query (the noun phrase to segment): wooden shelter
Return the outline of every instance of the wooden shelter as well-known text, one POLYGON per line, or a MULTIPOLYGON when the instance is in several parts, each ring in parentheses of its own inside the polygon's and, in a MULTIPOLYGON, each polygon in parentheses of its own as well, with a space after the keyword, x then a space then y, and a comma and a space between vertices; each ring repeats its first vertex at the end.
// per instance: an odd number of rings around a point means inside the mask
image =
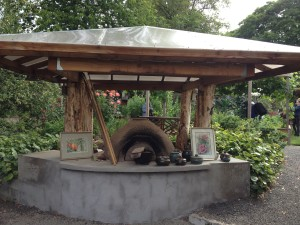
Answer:
POLYGON ((65 118, 65 131, 92 131, 92 107, 82 77, 82 73, 87 76, 95 89, 140 90, 173 90, 182 93, 181 102, 181 116, 180 127, 177 142, 178 147, 182 148, 187 139, 190 116, 190 101, 193 89, 198 89, 198 95, 195 126, 200 127, 208 127, 210 123, 210 113, 216 85, 254 80, 294 72, 300 70, 300 47, 289 46, 222 36, 144 26, 140 27, 116 28, 38 33, 0 35, 0 67, 8 70, 27 75, 29 80, 44 80, 56 83, 60 83, 67 87, 67 100, 65 118))

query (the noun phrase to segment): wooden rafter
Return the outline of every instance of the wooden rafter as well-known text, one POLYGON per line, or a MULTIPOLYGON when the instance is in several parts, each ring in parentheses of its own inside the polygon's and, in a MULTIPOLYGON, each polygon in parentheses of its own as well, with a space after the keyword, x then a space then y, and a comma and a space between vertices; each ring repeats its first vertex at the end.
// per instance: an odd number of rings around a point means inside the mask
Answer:
POLYGON ((21 74, 28 75, 33 74, 33 71, 29 68, 21 65, 15 62, 2 57, 0 60, 0 66, 5 69, 13 71, 21 74))

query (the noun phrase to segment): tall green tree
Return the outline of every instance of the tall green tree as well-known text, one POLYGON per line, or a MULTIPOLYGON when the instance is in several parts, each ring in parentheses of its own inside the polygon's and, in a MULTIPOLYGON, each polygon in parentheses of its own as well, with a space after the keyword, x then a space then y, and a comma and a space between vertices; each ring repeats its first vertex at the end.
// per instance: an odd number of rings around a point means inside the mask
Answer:
MULTIPOLYGON (((274 2, 269 2, 264 6, 255 10, 255 12, 242 21, 239 28, 229 33, 230 36, 249 39, 283 44, 300 46, 300 0, 279 0, 274 2)), ((253 84, 253 92, 259 91, 263 95, 269 96, 277 101, 285 101, 285 97, 287 96, 286 89, 286 83, 285 79, 278 77, 254 81, 253 84)), ((240 83, 240 84, 218 88, 220 95, 230 92, 238 96, 241 92, 242 89, 245 94, 247 93, 247 83, 240 83)), ((295 88, 295 83, 291 85, 295 88)), ((293 81, 299 79, 291 79, 293 81)))
POLYGON ((119 27, 124 25, 126 10, 124 7, 124 0, 108 0, 104 1, 98 0, 67 0, 69 1, 61 0, 56 1, 48 0, 38 0, 38 6, 40 10, 37 16, 37 20, 36 22, 38 26, 37 31, 46 31, 69 30, 87 29, 98 28, 119 27))
POLYGON ((166 24, 165 26, 170 28, 184 30, 200 32, 207 33, 219 33, 220 28, 222 28, 225 24, 220 21, 218 17, 218 11, 221 4, 228 4, 228 0, 155 0, 155 4, 159 15, 165 18, 166 24))
MULTIPOLYGON (((0 68, 0 118, 15 116, 25 116, 31 118, 36 121, 41 119, 41 117, 52 111, 53 106, 57 104, 57 99, 60 95, 59 87, 55 84, 44 82, 33 82, 27 81, 25 75, 17 74, 0 68)), ((0 0, 0 33, 22 33, 31 31, 33 29, 32 24, 33 26, 32 20, 34 20, 36 11, 36 4, 35 6, 31 0, 0 0)))
POLYGON ((90 0, 71 0, 67 1, 59 0, 55 1, 49 0, 39 0, 38 3, 39 12, 36 21, 37 27, 36 31, 71 30, 96 28, 117 27, 145 25, 162 27, 209 33, 217 33, 224 24, 218 20, 218 10, 221 3, 226 4, 228 0, 149 0, 108 0, 104 1, 90 0))
POLYGON ((31 1, 29 0, 0 0, 0 33, 18 33, 29 32, 34 29, 34 25, 33 21, 37 12, 38 12, 36 5, 31 1))
POLYGON ((250 15, 244 20, 240 23, 240 27, 236 30, 231 33, 232 36, 263 41, 292 45, 300 46, 300 0, 279 0, 277 1, 268 3, 264 6, 257 9, 254 13, 250 15))

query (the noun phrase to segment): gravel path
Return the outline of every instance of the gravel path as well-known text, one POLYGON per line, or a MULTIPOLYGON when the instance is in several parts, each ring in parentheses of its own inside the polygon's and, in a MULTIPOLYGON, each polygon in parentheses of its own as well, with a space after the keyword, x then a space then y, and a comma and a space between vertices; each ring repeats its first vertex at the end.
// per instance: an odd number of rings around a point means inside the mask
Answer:
MULTIPOLYGON (((216 204, 193 212, 202 217, 219 221, 227 224, 244 225, 281 225, 285 224, 290 225, 300 225, 300 146, 289 146, 285 148, 285 165, 283 170, 272 190, 265 194, 264 198, 260 199, 255 199, 249 198, 220 204, 216 204)), ((103 223, 67 218, 63 216, 40 211, 35 208, 27 207, 13 203, 0 200, 0 224, 3 225, 86 225, 103 225, 103 223)), ((186 225, 190 224, 187 217, 177 219, 162 221, 153 225, 186 225)))

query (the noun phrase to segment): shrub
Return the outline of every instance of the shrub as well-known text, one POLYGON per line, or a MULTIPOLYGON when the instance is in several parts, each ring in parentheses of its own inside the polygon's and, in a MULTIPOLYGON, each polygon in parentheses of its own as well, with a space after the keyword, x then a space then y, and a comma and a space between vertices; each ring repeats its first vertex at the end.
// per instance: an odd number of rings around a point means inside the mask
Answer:
POLYGON ((128 100, 127 105, 127 110, 130 114, 129 116, 133 118, 136 117, 141 116, 142 114, 142 107, 145 102, 145 98, 142 97, 137 95, 134 95, 133 97, 128 100))
POLYGON ((58 135, 54 135, 46 134, 45 136, 41 136, 35 132, 26 132, 28 133, 14 134, 16 135, 4 136, 5 135, 0 136, 0 184, 4 182, 8 182, 12 180, 17 177, 17 165, 18 155, 23 154, 45 150, 56 149, 58 142, 58 135))
MULTIPOLYGON (((284 160, 283 149, 285 144, 282 140, 284 134, 277 130, 276 124, 274 122, 277 118, 268 118, 265 120, 244 120, 240 119, 240 126, 235 127, 235 129, 225 129, 217 122, 215 122, 214 127, 216 131, 216 144, 218 152, 227 152, 236 158, 248 161, 250 164, 250 170, 251 178, 250 185, 252 194, 257 195, 261 194, 269 188, 275 180, 280 170, 284 160), (267 130, 267 133, 261 130, 267 130)), ((228 119, 229 125, 232 121, 236 121, 236 116, 234 120, 228 119)), ((222 125, 225 127, 231 127, 227 125, 222 125)))

